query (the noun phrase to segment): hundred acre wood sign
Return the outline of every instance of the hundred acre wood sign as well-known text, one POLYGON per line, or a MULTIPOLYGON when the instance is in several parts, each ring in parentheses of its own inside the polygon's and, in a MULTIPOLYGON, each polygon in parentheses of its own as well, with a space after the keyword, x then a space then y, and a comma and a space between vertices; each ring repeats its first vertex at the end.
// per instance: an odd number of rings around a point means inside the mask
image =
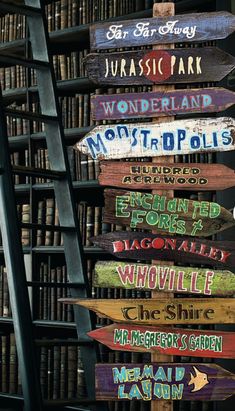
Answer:
POLYGON ((129 364, 96 364, 96 399, 113 401, 120 400, 143 400, 147 401, 158 400, 177 400, 200 401, 213 401, 224 400, 234 394, 235 388, 235 375, 215 364, 185 363, 173 363, 129 364))
POLYGON ((180 114, 216 112, 224 110, 235 103, 235 93, 229 90, 222 88, 205 88, 201 89, 179 90, 150 92, 132 93, 105 95, 93 95, 91 98, 91 103, 92 115, 94 120, 102 120, 106 119, 110 120, 117 119, 152 117, 173 116, 180 114))
POLYGON ((122 322, 126 322, 136 324, 147 324, 151 325, 168 324, 233 324, 235 321, 235 299, 231 298, 190 298, 160 299, 121 299, 117 300, 109 299, 87 299, 63 298, 58 301, 68 304, 76 304, 96 312, 99 317, 105 317, 109 318, 113 321, 122 322))
POLYGON ((140 157, 164 156, 219 151, 229 151, 235 149, 235 145, 234 141, 235 135, 235 119, 227 117, 219 118, 206 118, 179 120, 172 122, 165 122, 160 124, 146 123, 121 124, 105 125, 97 126, 80 141, 76 144, 76 148, 85 154, 89 155, 94 159, 114 159, 140 157))
POLYGON ((103 85, 132 85, 148 85, 164 83, 166 84, 179 83, 187 83, 217 81, 221 80, 235 68, 235 57, 215 47, 205 47, 203 48, 181 48, 175 49, 130 51, 113 53, 91 53, 84 59, 89 79, 96 84, 103 85))
POLYGON ((128 323, 150 325, 169 324, 173 325, 178 324, 226 324, 235 322, 235 299, 231 298, 202 298, 194 299, 190 298, 178 299, 118 299, 83 299, 65 298, 58 301, 68 304, 73 304, 82 306, 97 313, 98 316, 103 317, 105 316, 113 321, 128 323))
POLYGON ((231 13, 225 12, 214 12, 212 13, 199 13, 180 15, 168 17, 163 17, 135 20, 120 21, 115 23, 101 23, 95 24, 90 27, 90 44, 92 49, 107 49, 123 47, 140 46, 142 45, 174 43, 183 42, 202 41, 225 38, 235 30, 235 18, 231 13))
POLYGON ((229 271, 218 271, 202 268, 197 268, 177 266, 168 266, 153 264, 147 264, 133 263, 114 261, 102 261, 95 264, 95 274, 93 278, 93 286, 96 287, 133 289, 192 294, 207 295, 231 295, 235 294, 235 274, 229 271))
POLYGON ((98 178, 101 185, 132 189, 158 189, 165 190, 169 189, 178 190, 223 190, 227 188, 235 186, 235 171, 222 164, 179 163, 175 164, 170 163, 134 162, 102 161, 100 165, 101 172, 98 178))
POLYGON ((231 241, 213 241, 196 238, 173 236, 172 237, 149 233, 126 231, 117 231, 97 236, 91 239, 94 244, 106 250, 117 258, 125 259, 144 260, 161 260, 174 261, 178 263, 197 264, 204 264, 221 268, 230 268, 233 272, 235 265, 235 242, 231 241))
POLYGON ((209 358, 235 358, 235 333, 230 332, 206 331, 167 327, 140 326, 131 324, 113 324, 90 332, 89 331, 88 335, 113 350, 137 352, 148 352, 166 354, 168 355, 204 357, 209 358))
POLYGON ((107 223, 119 224, 133 228, 152 229, 172 234, 176 234, 207 237, 231 227, 235 225, 235 221, 232 214, 227 210, 216 203, 205 201, 192 200, 181 198, 175 198, 169 199, 165 196, 148 193, 109 189, 104 190, 105 201, 105 205, 103 221, 107 223))

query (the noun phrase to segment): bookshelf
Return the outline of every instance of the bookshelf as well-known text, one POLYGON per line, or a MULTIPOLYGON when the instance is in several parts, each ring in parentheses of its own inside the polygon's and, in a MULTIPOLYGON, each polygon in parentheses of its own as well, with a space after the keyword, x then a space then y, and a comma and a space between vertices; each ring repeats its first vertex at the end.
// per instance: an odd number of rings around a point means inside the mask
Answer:
MULTIPOLYGON (((32 305, 33 325, 36 339, 44 340, 45 345, 39 344, 39 360, 42 364, 41 376, 44 398, 49 399, 70 399, 85 395, 84 380, 82 370, 77 376, 74 368, 68 376, 68 371, 58 370, 58 363, 73 363, 79 356, 79 352, 72 312, 56 306, 57 313, 53 307, 60 296, 66 296, 68 291, 65 269, 64 249, 60 239, 51 237, 49 233, 44 234, 39 246, 38 241, 38 229, 30 237, 27 228, 24 234, 25 243, 23 249, 26 256, 30 257, 28 285, 32 305), (62 390, 62 383, 67 378, 71 384, 70 389, 62 390), (58 280, 62 285, 55 289, 49 285, 58 280), (44 377, 54 375, 56 382, 54 387, 51 378, 44 377), (60 386, 57 384, 60 377, 60 386)), ((45 1, 50 32, 50 44, 57 75, 57 83, 64 119, 66 144, 71 152, 71 147, 89 131, 94 125, 88 114, 84 115, 89 106, 89 94, 95 92, 96 87, 87 78, 82 68, 78 68, 82 58, 88 51, 89 43, 89 23, 85 19, 88 11, 84 11, 82 21, 73 20, 73 26, 65 27, 67 23, 55 22, 55 14, 61 12, 61 5, 74 4, 77 16, 77 6, 94 3, 99 10, 104 3, 115 5, 117 11, 103 7, 102 14, 97 15, 97 20, 115 20, 148 17, 152 15, 152 1, 111 1, 99 0, 93 2, 85 1, 45 1), (82 114, 73 121, 71 113, 75 104, 82 114), (83 96, 83 107, 81 107, 82 97, 79 105, 79 96, 83 96), (76 70, 71 70, 73 59, 76 70), (122 15, 118 6, 123 5, 122 15), (84 96, 88 96, 85 103, 84 96)), ((101 220, 103 201, 103 188, 99 186, 93 163, 92 179, 87 179, 89 169, 81 168, 82 159, 72 158, 71 168, 74 179, 73 186, 77 202, 82 204, 80 214, 82 223, 81 228, 88 275, 91 281, 94 263, 98 259, 111 259, 104 250, 93 247, 89 240, 92 232, 87 237, 87 209, 92 207, 92 216, 88 224, 94 228, 95 220, 95 209, 99 209, 99 227, 97 233, 105 232, 109 228, 102 226, 101 220)), ((36 222, 40 219, 55 224, 56 214, 52 195, 53 191, 52 182, 39 181, 35 178, 19 177, 15 188, 22 217, 31 222, 36 222), (41 203, 41 218, 39 211, 41 203), (51 199, 53 205, 48 204, 51 199), (52 212, 50 217, 50 207, 52 212)), ((45 138, 44 131, 39 129, 38 124, 18 121, 18 128, 9 117, 9 141, 13 164, 36 166, 46 167, 45 138)), ((3 91, 4 103, 15 108, 26 107, 37 111, 37 90, 33 73, 28 68, 22 73, 15 74, 12 69, 3 69, 5 73, 2 77, 5 82, 3 91), (20 86, 14 80, 18 75, 20 86)), ((18 376, 17 367, 17 359, 13 342, 13 329, 12 320, 9 315, 0 316, 0 321, 3 331, 0 335, 0 346, 8 344, 8 359, 12 358, 12 375, 14 359, 14 374, 18 376), (6 335, 8 339, 2 340, 6 335), (12 356, 10 352, 12 346, 12 356)), ((213 11, 217 7, 214 0, 182 0, 176 2, 176 13, 203 11, 213 11)), ((148 360, 148 355, 109 352, 105 347, 99 347, 102 361, 125 362, 148 360)), ((14 40, 11 34, 11 42, 7 36, 0 40, 0 54, 9 53, 21 56, 27 48, 27 39, 21 38, 14 40)), ((96 297, 106 298, 135 297, 134 293, 108 289, 91 290, 96 297)), ((110 411, 149 411, 149 404, 126 404, 110 404, 110 411)), ((2 392, 1 398, 10 397, 13 405, 20 397, 20 388, 17 380, 12 388, 2 392)), ((212 406, 206 405, 192 404, 189 411, 212 411, 212 406)), ((0 274, 4 266, 2 246, 0 247, 0 274)), ((175 405, 175 410, 183 411, 187 409, 187 404, 175 405)), ((6 15, 1 17, 1 29, 4 30, 6 15)), ((100 93, 114 92, 114 89, 103 88, 100 93)), ((100 319, 96 324, 101 325, 108 324, 105 319, 100 319)), ((207 162, 209 157, 203 155, 200 160, 207 162)), ((0 280, 0 302, 1 300, 1 286, 4 282, 0 280)), ((20 38, 26 33, 22 31, 20 38)))

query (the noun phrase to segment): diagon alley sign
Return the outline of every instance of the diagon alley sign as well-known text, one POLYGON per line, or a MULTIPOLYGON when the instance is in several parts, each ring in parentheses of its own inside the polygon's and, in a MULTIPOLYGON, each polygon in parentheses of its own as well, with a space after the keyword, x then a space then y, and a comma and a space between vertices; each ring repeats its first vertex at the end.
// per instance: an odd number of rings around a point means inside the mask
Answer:
POLYGON ((235 263, 235 241, 214 241, 195 238, 176 236, 166 236, 157 234, 140 232, 126 231, 116 231, 97 236, 91 239, 95 245, 104 249, 116 257, 116 258, 136 260, 159 260, 174 261, 178 263, 196 264, 200 264, 218 267, 222 269, 228 268, 234 271, 235 263))
POLYGON ((92 49, 106 49, 156 44, 176 43, 181 42, 202 41, 225 38, 235 30, 235 17, 230 13, 224 11, 222 12, 198 13, 172 16, 170 17, 146 18, 139 20, 128 20, 115 22, 101 23, 97 23, 90 26, 90 44, 92 49))

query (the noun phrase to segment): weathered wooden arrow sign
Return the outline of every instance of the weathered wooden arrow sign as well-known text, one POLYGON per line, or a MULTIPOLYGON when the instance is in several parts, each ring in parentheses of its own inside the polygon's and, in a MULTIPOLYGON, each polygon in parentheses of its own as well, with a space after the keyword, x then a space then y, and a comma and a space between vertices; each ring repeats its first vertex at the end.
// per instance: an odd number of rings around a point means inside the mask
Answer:
POLYGON ((118 288, 144 290, 181 293, 189 294, 212 295, 231 295, 235 294, 235 275, 229 271, 217 271, 208 269, 177 266, 165 266, 153 264, 147 264, 133 263, 114 261, 102 261, 95 264, 95 274, 93 278, 93 287, 118 288))
POLYGON ((109 95, 93 95, 91 98, 91 103, 92 115, 94 120, 102 120, 106 119, 110 120, 117 119, 152 117, 173 116, 181 114, 218 112, 226 109, 235 103, 235 93, 229 90, 222 88, 206 88, 202 89, 192 89, 168 91, 149 92, 117 94, 109 95))
POLYGON ((147 162, 130 162, 108 161, 102 161, 100 165, 101 172, 98 178, 101 185, 131 189, 135 189, 186 190, 194 191, 215 190, 223 190, 235 186, 235 171, 222 164, 178 163, 173 165, 172 163, 167 164, 147 162))
POLYGON ((154 327, 147 326, 113 324, 87 333, 92 338, 107 346, 113 350, 137 352, 155 352, 169 355, 205 357, 208 358, 235 358, 235 333, 231 332, 206 331, 167 327, 163 326, 154 327))
POLYGON ((91 53, 84 59, 89 79, 97 85, 147 85, 163 83, 167 84, 178 83, 190 83, 199 82, 220 81, 235 68, 235 57, 215 47, 205 47, 203 48, 181 48, 175 49, 130 51, 113 53, 91 53))
POLYGON ((223 268, 228 268, 234 271, 235 263, 235 242, 231 241, 213 241, 196 238, 171 236, 165 236, 157 234, 140 232, 126 231, 115 231, 92 238, 92 242, 96 245, 106 250, 117 258, 125 259, 144 260, 160 260, 174 261, 178 263, 197 264, 209 265, 215 267, 223 268))
POLYGON ((163 299, 161 300, 155 299, 80 299, 66 298, 68 299, 59 299, 59 301, 68 304, 77 304, 95 312, 101 317, 106 317, 114 321, 127 323, 156 325, 163 324, 220 324, 235 323, 235 299, 229 298, 225 299, 221 298, 202 298, 194 299, 190 298, 176 299, 163 299))
POLYGON ((139 20, 130 20, 108 23, 96 23, 90 27, 90 44, 92 49, 109 49, 113 48, 139 46, 144 45, 199 41, 202 41, 225 38, 235 30, 235 17, 231 14, 227 12, 213 12, 211 13, 200 13, 181 15, 177 15, 173 17, 155 18, 146 18, 139 20))
POLYGON ((235 225, 235 221, 232 214, 227 210, 216 203, 205 201, 199 201, 180 198, 169 199, 165 196, 148 193, 110 189, 104 189, 105 205, 103 221, 109 223, 119 224, 133 228, 157 230, 172 234, 176 234, 207 237, 231 227, 235 225))
POLYGON ((173 122, 166 122, 159 124, 143 123, 103 125, 96 127, 77 143, 76 148, 95 159, 113 159, 137 157, 164 156, 217 151, 227 151, 235 149, 235 120, 228 117, 220 118, 208 118, 177 120, 173 122))
POLYGON ((96 399, 113 401, 120 400, 143 400, 147 401, 160 400, 215 401, 224 400, 234 394, 235 388, 235 375, 215 364, 187 363, 175 363, 125 364, 126 365, 114 363, 115 364, 96 364, 96 399))

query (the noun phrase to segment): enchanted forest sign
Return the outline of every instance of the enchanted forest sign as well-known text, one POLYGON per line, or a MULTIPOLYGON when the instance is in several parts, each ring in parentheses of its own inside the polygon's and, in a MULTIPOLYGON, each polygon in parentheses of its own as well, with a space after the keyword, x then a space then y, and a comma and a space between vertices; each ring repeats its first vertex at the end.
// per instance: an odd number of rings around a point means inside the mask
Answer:
POLYGON ((160 44, 198 41, 202 41, 225 38, 235 30, 235 17, 230 13, 224 11, 222 12, 200 13, 163 17, 135 20, 128 20, 116 22, 100 23, 96 23, 90 27, 90 43, 92 49, 109 49, 113 48, 137 46, 152 44, 160 44))
POLYGON ((180 154, 190 154, 203 152, 226 151, 235 149, 234 139, 235 133, 235 119, 227 117, 220 118, 207 118, 180 120, 158 124, 148 123, 118 124, 97 126, 75 145, 77 149, 95 159, 113 159, 137 157, 158 156, 166 156, 180 154))
POLYGON ((196 236, 194 235, 206 237, 231 227, 235 225, 235 221, 231 213, 216 203, 205 201, 200 201, 178 198, 168 199, 167 197, 156 194, 137 192, 132 192, 119 190, 105 189, 105 199, 104 222, 124 225, 133 228, 145 228, 173 234, 178 234, 196 236))
POLYGON ((220 81, 235 68, 235 58, 231 55, 216 47, 208 47, 200 48, 185 48, 153 50, 125 51, 113 53, 91 53, 84 59, 89 79, 94 83, 98 85, 132 85, 142 85, 182 83, 207 82, 212 81, 220 81))
POLYGON ((112 350, 138 352, 154 352, 168 355, 205 357, 208 358, 235 358, 235 333, 229 332, 182 329, 182 328, 163 327, 159 326, 158 327, 128 324, 111 324, 111 325, 91 331, 87 334, 92 338, 107 346, 112 350))
POLYGON ((218 271, 209 269, 192 267, 173 266, 165 265, 132 263, 115 261, 101 261, 95 264, 95 274, 93 278, 93 286, 98 287, 118 288, 157 291, 204 295, 231 295, 235 294, 235 274, 228 271, 218 271))
POLYGON ((214 401, 223 400, 233 395, 235 388, 235 378, 233 374, 226 370, 215 364, 185 363, 167 363, 161 364, 154 363, 150 364, 100 364, 96 365, 96 400, 143 400, 147 401, 158 400, 214 401))
POLYGON ((222 164, 179 163, 175 164, 170 163, 134 162, 102 161, 100 165, 101 172, 98 178, 101 185, 131 189, 135 189, 190 190, 222 190, 231 187, 235 185, 235 171, 222 164))

